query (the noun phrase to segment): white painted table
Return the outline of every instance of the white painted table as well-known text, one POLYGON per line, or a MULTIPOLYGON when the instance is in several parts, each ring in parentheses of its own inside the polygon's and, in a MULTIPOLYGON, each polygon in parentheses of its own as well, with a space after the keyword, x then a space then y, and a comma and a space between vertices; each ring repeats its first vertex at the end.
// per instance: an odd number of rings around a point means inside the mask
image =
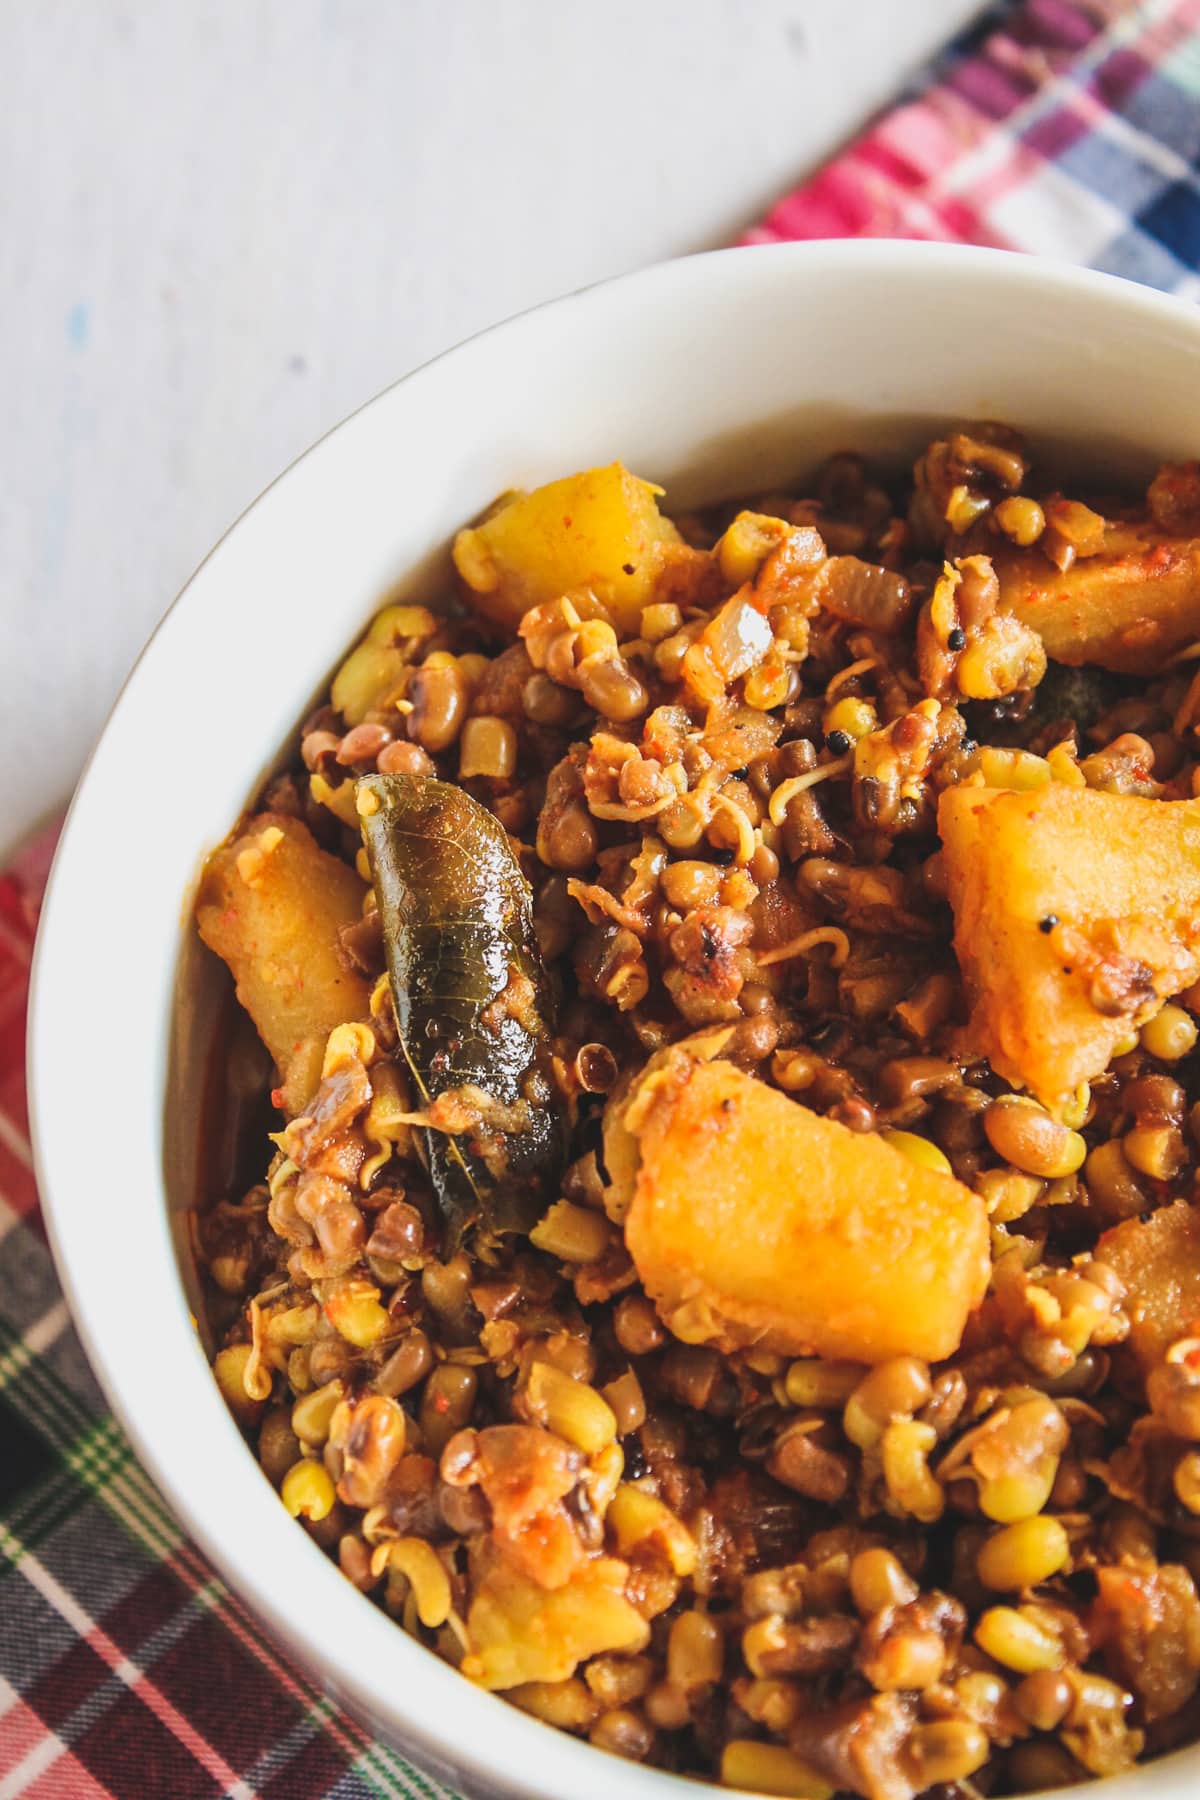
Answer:
MULTIPOLYGON (((977 0, 217 0, 195 7, 170 0, 11 0, 0 9, 0 852, 66 797, 126 671, 157 618, 214 540, 263 485, 329 426, 404 371, 481 326, 552 295, 647 262, 728 241, 848 136, 976 9, 977 0)), ((195 744, 148 744, 148 757, 197 755, 195 744)))

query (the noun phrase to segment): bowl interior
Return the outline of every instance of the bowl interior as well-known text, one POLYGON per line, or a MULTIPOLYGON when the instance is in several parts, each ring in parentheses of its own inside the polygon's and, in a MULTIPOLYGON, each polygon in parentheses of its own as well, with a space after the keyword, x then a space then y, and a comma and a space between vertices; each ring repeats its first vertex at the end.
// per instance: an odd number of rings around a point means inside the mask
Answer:
MULTIPOLYGON (((1137 478, 1157 459, 1196 455, 1200 320, 1188 308, 1128 284, 996 253, 885 242, 738 250, 663 266, 557 303, 473 340, 382 395, 318 445, 260 498, 199 569, 132 675, 76 798, 47 898, 36 968, 31 1074, 39 1175, 57 1257, 87 1349, 127 1430, 189 1531, 292 1651, 348 1706, 443 1777, 482 1793, 664 1796, 696 1791, 672 1778, 612 1761, 472 1689, 364 1601, 284 1515, 220 1402, 189 1314, 181 1213, 196 1197, 198 1098, 227 978, 188 931, 191 896, 204 854, 224 836, 372 610, 394 592, 433 601, 445 590, 449 537, 499 492, 617 457, 667 488, 666 510, 794 480, 836 448, 864 448, 888 461, 907 457, 950 421, 994 417, 1024 428, 1040 455, 1106 484, 1137 478), (84 1141, 101 1181, 78 1182, 76 1145, 84 1141)), ((1182 1800, 1200 1776, 1200 1751, 1190 1750, 1110 1784, 1111 1800, 1182 1800)))

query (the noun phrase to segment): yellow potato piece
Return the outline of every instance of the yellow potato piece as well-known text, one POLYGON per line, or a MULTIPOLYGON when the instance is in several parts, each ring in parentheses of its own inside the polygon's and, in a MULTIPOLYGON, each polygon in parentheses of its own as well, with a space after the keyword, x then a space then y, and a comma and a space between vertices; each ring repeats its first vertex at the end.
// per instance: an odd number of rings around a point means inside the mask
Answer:
POLYGON ((623 634, 639 630, 641 609, 649 602, 666 553, 682 544, 674 525, 658 512, 656 488, 632 475, 620 462, 561 479, 510 499, 480 525, 458 532, 452 555, 472 607, 495 624, 514 630, 527 610, 576 589, 588 589, 604 606, 614 626, 623 634))
POLYGON ((1106 1068, 1117 1046, 1166 999, 1193 983, 1200 972, 1200 801, 1167 802, 1053 783, 1031 791, 1015 792, 963 786, 942 793, 938 816, 949 894, 955 917, 955 947, 972 1007, 967 1040, 1002 1076, 1053 1107, 1106 1068))
POLYGON ((263 813, 249 821, 242 834, 216 851, 206 865, 195 912, 201 937, 231 968, 238 996, 279 1069, 289 1111, 295 1111, 308 1096, 291 1090, 313 1070, 312 1050, 338 1024, 367 1017, 370 991, 363 977, 349 969, 339 955, 339 930, 360 918, 365 887, 358 875, 338 858, 321 849, 305 825, 291 817, 263 813))
POLYGON ((1194 1336, 1200 1329, 1200 1208, 1181 1200, 1153 1212, 1149 1218, 1126 1220, 1100 1237, 1095 1255, 1116 1271, 1126 1285, 1128 1296, 1124 1306, 1130 1320, 1130 1344, 1144 1370, 1154 1367, 1174 1341, 1194 1336))
POLYGON ((468 1651, 462 1670, 480 1685, 491 1690, 508 1689, 531 1681, 554 1682, 568 1679, 581 1661, 603 1652, 641 1651, 649 1640, 649 1626, 623 1594, 629 1566, 616 1558, 599 1557, 584 1562, 565 1587, 546 1591, 523 1574, 502 1554, 489 1547, 484 1552, 467 1620, 468 1651))
POLYGON ((947 1174, 915 1164, 874 1133, 856 1134, 721 1061, 699 1063, 682 1050, 657 1065, 625 1105, 615 1130, 636 1137, 641 1160, 625 1225, 626 1242, 645 1288, 668 1326, 689 1341, 709 1341, 726 1351, 753 1344, 790 1355, 810 1353, 873 1364, 904 1353, 936 1361, 957 1350, 967 1317, 985 1292, 990 1268, 988 1225, 983 1200, 947 1174))
POLYGON ((1063 574, 1038 550, 1000 552, 994 560, 1001 587, 1001 605, 1038 633, 1050 658, 1071 666, 1094 664, 1122 673, 1147 674, 1159 671, 1174 652, 1200 637, 1200 538, 1163 538, 1161 525, 1116 522, 1106 526, 1101 554, 1079 559, 1063 574))

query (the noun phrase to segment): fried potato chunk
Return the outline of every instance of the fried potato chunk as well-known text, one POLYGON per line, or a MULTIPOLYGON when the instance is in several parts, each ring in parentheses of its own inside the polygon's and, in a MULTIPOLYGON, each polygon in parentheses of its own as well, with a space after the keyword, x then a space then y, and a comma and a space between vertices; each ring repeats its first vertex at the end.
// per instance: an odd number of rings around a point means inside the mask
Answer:
POLYGON ((1120 673, 1151 674, 1162 669, 1173 653, 1200 637, 1200 537, 1164 538, 1160 524, 1107 523, 1102 552, 1077 560, 1062 574, 1037 550, 1002 552, 995 559, 1002 607, 1037 632, 1050 659, 1072 666, 1092 664, 1120 673))
POLYGON ((601 1555, 581 1563, 567 1585, 550 1591, 530 1579, 503 1553, 486 1544, 475 1554, 473 1599, 467 1617, 468 1652, 461 1666, 464 1673, 486 1689, 503 1690, 532 1681, 562 1681, 571 1676, 580 1662, 603 1652, 637 1652, 649 1641, 649 1626, 623 1593, 629 1565, 618 1559, 601 1555))
POLYGON ((955 948, 972 1006, 967 1039, 1006 1078, 1052 1107, 1104 1070, 1119 1044, 1200 973, 1200 801, 1168 802, 1054 783, 1032 791, 1013 792, 963 786, 942 793, 938 816, 949 894, 955 918, 955 948))
POLYGON ((263 813, 250 820, 241 834, 211 855, 202 878, 196 913, 201 939, 230 966, 238 996, 279 1068, 287 1111, 295 1112, 308 1096, 296 1090, 320 1073, 320 1057, 312 1052, 336 1025, 367 1016, 370 995, 367 982, 344 962, 339 952, 339 930, 360 919, 365 885, 348 865, 319 847, 306 825, 288 816, 263 813))
POLYGON ((681 1047, 663 1057, 616 1109, 607 1139, 620 1157, 634 1139, 640 1158, 625 1224, 626 1243, 645 1288, 668 1326, 687 1341, 712 1343, 726 1351, 753 1344, 786 1354, 811 1353, 873 1364, 904 1353, 936 1361, 958 1349, 967 1316, 983 1297, 990 1269, 988 1225, 983 1200, 947 1174, 916 1165, 874 1133, 854 1133, 722 1061, 698 1062, 681 1047))
POLYGON ((634 476, 619 462, 561 479, 510 498, 479 525, 459 532, 453 548, 454 561, 472 607, 496 625, 515 630, 526 611, 576 589, 587 589, 601 602, 619 633, 637 632, 642 608, 650 602, 666 551, 681 545, 675 526, 659 513, 656 497, 660 490, 634 476))
POLYGON ((1147 1219, 1128 1219, 1101 1236, 1095 1255, 1118 1272, 1128 1291, 1126 1307, 1130 1320, 1130 1344, 1143 1368, 1152 1369, 1175 1341, 1195 1336, 1200 1330, 1200 1209, 1181 1200, 1153 1212, 1147 1219))

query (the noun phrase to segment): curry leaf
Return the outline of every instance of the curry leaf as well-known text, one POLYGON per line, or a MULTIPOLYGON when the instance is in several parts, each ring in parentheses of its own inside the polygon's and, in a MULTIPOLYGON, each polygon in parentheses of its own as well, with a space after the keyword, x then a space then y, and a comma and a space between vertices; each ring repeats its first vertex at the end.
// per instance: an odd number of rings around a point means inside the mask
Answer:
POLYGON ((475 1221, 490 1231, 528 1230, 553 1197, 565 1143, 564 1125, 548 1075, 549 989, 534 937, 531 893, 500 822, 461 788, 421 775, 372 775, 357 783, 358 808, 378 905, 403 1051, 424 1103, 464 1086, 481 1091, 500 1111, 517 1107, 519 1129, 497 1130, 485 1117, 479 1129, 455 1135, 431 1129, 423 1133, 425 1158, 453 1244, 475 1221))

